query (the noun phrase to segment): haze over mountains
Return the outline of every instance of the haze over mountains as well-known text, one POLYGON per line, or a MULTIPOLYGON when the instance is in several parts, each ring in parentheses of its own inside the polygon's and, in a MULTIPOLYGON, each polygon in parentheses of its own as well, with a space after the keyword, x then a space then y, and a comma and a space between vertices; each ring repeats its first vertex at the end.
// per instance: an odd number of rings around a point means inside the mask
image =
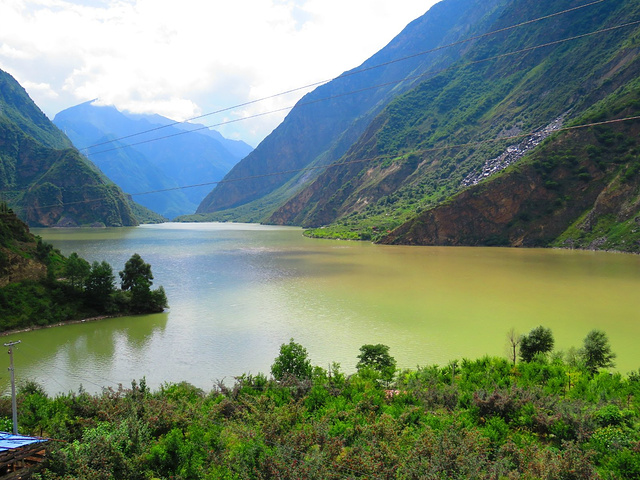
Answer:
POLYGON ((53 121, 105 174, 125 191, 134 195, 137 202, 168 218, 184 214, 193 213, 211 187, 205 186, 178 189, 186 186, 219 181, 241 159, 252 151, 252 147, 243 142, 226 139, 216 131, 192 123, 179 123, 159 115, 147 115, 122 112, 111 106, 97 106, 92 101, 58 112, 53 121), (134 194, 157 190, 167 190, 160 193, 141 195, 134 194))

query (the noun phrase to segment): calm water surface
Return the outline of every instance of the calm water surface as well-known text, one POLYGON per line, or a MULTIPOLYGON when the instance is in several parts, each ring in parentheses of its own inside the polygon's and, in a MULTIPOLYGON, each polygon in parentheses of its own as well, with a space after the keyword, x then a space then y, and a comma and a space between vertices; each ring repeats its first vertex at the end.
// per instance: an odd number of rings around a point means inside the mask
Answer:
MULTIPOLYGON (((34 231, 67 255, 75 251, 89 261, 106 259, 117 273, 136 251, 152 266, 155 286, 164 285, 171 307, 164 314, 120 318, 53 328, 4 337, 4 342, 20 339, 15 358, 17 377, 40 381, 50 393, 77 391, 81 384, 88 392, 145 377, 150 387, 185 380, 208 391, 218 379, 228 381, 243 373, 268 372, 281 344, 292 338, 306 347, 314 364, 326 367, 335 360, 348 372, 354 371, 360 346, 366 343, 386 343, 401 367, 445 363, 454 359, 506 354, 506 333, 512 327, 522 334, 541 324, 552 328, 559 350, 579 345, 593 327, 605 330, 617 355, 618 370, 625 373, 640 367, 637 342, 640 337, 640 255, 529 249, 410 247, 377 246, 366 243, 315 240, 302 237, 300 229, 238 224, 166 224, 133 228, 41 230, 34 231)), ((0 381, 6 387, 7 375, 2 367, 0 381)))

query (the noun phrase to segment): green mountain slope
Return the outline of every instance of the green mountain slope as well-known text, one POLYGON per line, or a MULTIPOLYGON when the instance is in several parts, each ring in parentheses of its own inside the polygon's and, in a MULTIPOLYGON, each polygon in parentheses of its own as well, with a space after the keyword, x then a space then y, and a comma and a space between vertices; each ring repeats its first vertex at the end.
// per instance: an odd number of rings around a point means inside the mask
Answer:
POLYGON ((36 281, 45 278, 47 270, 46 264, 38 258, 37 239, 29 231, 27 226, 15 216, 13 212, 7 207, 6 203, 0 202, 0 288, 12 283, 28 280, 36 281))
POLYGON ((49 120, 30 98, 22 86, 8 74, 0 70, 0 116, 43 145, 51 148, 58 149, 70 148, 72 146, 70 140, 57 128, 49 120))
POLYGON ((452 49, 437 50, 429 54, 420 53, 485 31, 502 9, 507 0, 446 0, 437 4, 426 14, 413 22, 387 46, 356 69, 318 88, 304 97, 281 124, 249 155, 235 166, 225 178, 225 183, 220 184, 202 201, 197 211, 201 218, 252 221, 264 221, 280 205, 316 177, 319 171, 291 172, 298 169, 329 164, 339 159, 361 135, 371 121, 394 97, 416 85, 430 72, 436 71, 454 63, 469 46, 464 44, 452 49), (285 171, 290 173, 278 175, 271 174, 285 171), (396 63, 402 56, 408 59, 396 63))
MULTIPOLYGON (((561 132, 520 163, 489 180, 464 191, 443 204, 427 211, 406 223, 383 239, 384 243, 463 245, 553 246, 576 248, 605 249, 640 252, 640 146, 638 142, 640 121, 632 120, 561 132)), ((628 118, 640 115, 640 80, 634 80, 598 104, 574 123, 580 125, 628 118)))
MULTIPOLYGON (((339 161, 287 202, 270 217, 270 222, 311 226, 330 226, 311 233, 320 236, 339 236, 349 238, 379 238, 405 222, 406 226, 389 240, 395 243, 500 244, 547 245, 565 230, 591 207, 617 170, 633 164, 634 148, 615 146, 625 154, 610 163, 618 167, 601 167, 582 158, 576 147, 602 148, 594 133, 576 134, 576 143, 569 145, 562 135, 543 141, 537 136, 544 127, 553 130, 582 118, 610 118, 606 111, 595 114, 600 105, 622 102, 615 110, 633 112, 633 107, 625 107, 624 91, 633 91, 632 83, 640 74, 638 25, 619 26, 640 19, 640 2, 604 2, 489 37, 475 43, 455 66, 395 99, 370 124, 362 136, 339 161), (459 231, 447 230, 447 242, 405 233, 410 230, 418 231, 420 222, 428 226, 432 219, 424 212, 466 188, 465 179, 481 179, 491 160, 515 157, 526 159, 533 154, 571 159, 570 171, 578 180, 559 201, 556 194, 551 202, 564 202, 565 213, 558 218, 549 207, 535 213, 540 228, 546 234, 535 237, 528 230, 519 236, 493 232, 482 233, 470 219, 460 220, 459 231)), ((576 2, 566 1, 547 3, 513 0, 489 29, 496 30, 576 6, 576 2)), ((470 189, 433 212, 442 212, 438 219, 443 222, 452 203, 461 206, 473 195, 496 188, 497 181, 470 189)), ((552 190, 563 183, 546 174, 521 180, 552 190)), ((492 197, 494 203, 516 195, 515 184, 492 197)), ((634 131, 616 131, 623 144, 634 131)), ((573 244, 583 246, 588 239, 578 241, 573 233, 573 244)), ((634 201, 617 199, 631 209, 634 201)), ((485 205, 486 216, 492 210, 485 205)))
POLYGON ((68 226, 91 225, 112 226, 137 225, 138 221, 132 211, 128 200, 121 190, 104 176, 98 169, 75 150, 61 131, 57 129, 35 105, 21 86, 7 73, 0 71, 0 84, 3 94, 0 98, 0 192, 3 198, 23 220, 32 226, 68 226))

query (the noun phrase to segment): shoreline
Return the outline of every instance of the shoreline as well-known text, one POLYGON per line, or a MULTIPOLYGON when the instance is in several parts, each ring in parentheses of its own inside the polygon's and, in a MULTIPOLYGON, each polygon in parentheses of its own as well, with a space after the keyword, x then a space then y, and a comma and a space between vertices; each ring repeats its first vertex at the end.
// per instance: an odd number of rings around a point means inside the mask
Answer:
POLYGON ((4 331, 0 332, 0 337, 3 337, 16 334, 34 331, 44 329, 64 326, 67 325, 78 324, 92 322, 113 318, 117 318, 122 317, 127 315, 123 314, 115 314, 113 315, 105 315, 74 320, 70 320, 61 322, 54 323, 47 325, 37 325, 9 330, 4 331))

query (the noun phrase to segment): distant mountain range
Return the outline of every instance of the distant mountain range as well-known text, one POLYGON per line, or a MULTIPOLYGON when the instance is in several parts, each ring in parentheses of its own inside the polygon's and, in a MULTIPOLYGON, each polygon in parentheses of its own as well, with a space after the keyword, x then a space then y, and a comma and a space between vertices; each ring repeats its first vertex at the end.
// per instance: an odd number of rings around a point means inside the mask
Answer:
POLYGON ((212 186, 188 187, 194 185, 219 181, 240 160, 252 151, 252 147, 243 142, 226 139, 220 133, 197 124, 179 123, 159 115, 146 115, 121 112, 110 106, 97 106, 92 102, 87 102, 59 112, 52 121, 70 138, 74 145, 84 153, 112 180, 126 192, 134 195, 137 202, 168 218, 183 214, 192 213, 210 190, 212 186), (140 195, 135 194, 159 190, 165 190, 160 193, 140 195))
POLYGON ((562 246, 640 251, 640 166, 637 121, 629 120, 640 113, 640 2, 607 0, 599 2, 507 0, 443 0, 405 29, 393 41, 364 64, 305 96, 277 129, 224 177, 234 181, 217 185, 188 219, 255 221, 316 227, 311 236, 371 239, 387 243, 457 245, 562 246))
POLYGON ((73 147, 71 142, 42 112, 33 102, 26 92, 12 76, 0 69, 0 201, 7 203, 22 220, 33 226, 135 226, 141 221, 156 221, 160 218, 129 199, 121 190, 73 147))

